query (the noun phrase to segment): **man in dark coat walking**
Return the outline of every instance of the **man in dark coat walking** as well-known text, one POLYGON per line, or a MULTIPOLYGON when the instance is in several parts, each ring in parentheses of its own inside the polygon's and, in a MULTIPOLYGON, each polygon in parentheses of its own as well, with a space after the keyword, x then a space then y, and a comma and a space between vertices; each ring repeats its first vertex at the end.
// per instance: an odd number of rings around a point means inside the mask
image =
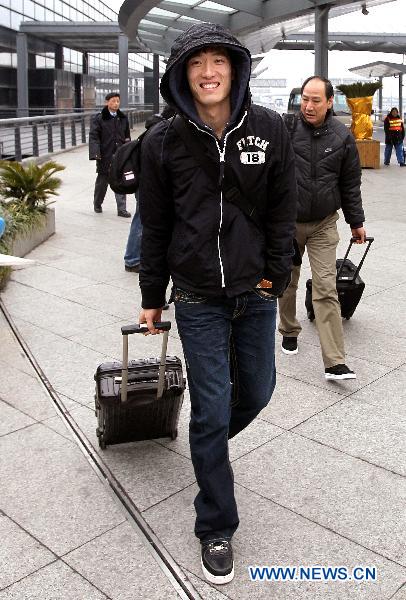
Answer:
MULTIPOLYGON (((336 249, 339 239, 336 223, 339 217, 337 210, 342 208, 345 219, 358 243, 365 243, 364 215, 361 196, 361 169, 358 153, 353 136, 341 122, 332 115, 334 92, 330 81, 318 76, 310 76, 303 84, 301 90, 301 112, 289 126, 296 162, 296 173, 298 188, 298 207, 296 229, 296 238, 301 255, 307 248, 312 274, 312 298, 325 372, 325 379, 330 380, 356 379, 356 375, 345 363, 344 335, 336 286, 336 249)), ((279 299, 279 332, 283 335, 282 350, 285 354, 296 354, 298 350, 298 336, 301 331, 301 326, 296 316, 296 296, 301 266, 295 266, 292 273, 292 279, 283 297, 279 299)))
MULTIPOLYGON (((111 92, 105 96, 105 105, 102 111, 92 119, 89 136, 89 160, 96 160, 97 176, 95 184, 94 197, 94 211, 97 213, 102 213, 102 204, 104 200, 108 185, 108 177, 109 169, 113 155, 119 146, 130 140, 130 130, 127 116, 119 110, 120 100, 120 95, 116 92, 111 92)), ((126 195, 115 193, 117 205, 117 212, 118 216, 127 218, 131 217, 131 213, 126 210, 126 195)))

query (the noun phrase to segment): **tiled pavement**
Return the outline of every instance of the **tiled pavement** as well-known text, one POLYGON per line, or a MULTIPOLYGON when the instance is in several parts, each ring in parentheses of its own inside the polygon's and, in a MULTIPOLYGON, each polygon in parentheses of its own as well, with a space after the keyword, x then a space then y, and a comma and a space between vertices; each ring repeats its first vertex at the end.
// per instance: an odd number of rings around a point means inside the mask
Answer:
MULTIPOLYGON (((363 192, 368 232, 376 238, 361 273, 366 283, 365 294, 353 318, 344 322, 349 365, 357 371, 357 380, 333 384, 324 380, 319 345, 314 325, 307 321, 303 303, 308 264, 304 263, 298 311, 303 327, 298 356, 283 356, 277 335, 277 388, 270 404, 246 431, 231 442, 230 457, 233 463, 241 524, 234 538, 236 577, 231 584, 217 588, 202 583, 197 542, 193 535, 193 500, 196 488, 187 439, 188 398, 182 410, 178 439, 141 442, 110 447, 101 454, 153 530, 205 599, 235 598, 285 600, 406 600, 406 221, 405 172, 393 164, 390 168, 363 171, 363 192), (311 565, 376 566, 377 582, 251 582, 248 565, 311 565)), ((89 600, 95 598, 158 600, 178 597, 176 592, 89 465, 55 411, 3 318, 0 322, 0 600, 50 599, 89 600)), ((139 308, 138 275, 123 270, 123 253, 130 223, 116 217, 114 199, 110 192, 101 215, 92 212, 93 165, 87 162, 86 147, 57 156, 66 167, 61 194, 56 203, 57 233, 30 254, 38 264, 15 272, 1 298, 17 327, 66 408, 96 449, 93 373, 100 362, 121 356, 120 325, 136 320, 139 308)), ((159 339, 138 337, 131 340, 132 356, 158 355, 159 339)), ((175 326, 170 334, 170 353, 183 356, 175 326)), ((340 256, 344 252, 350 230, 340 218, 340 256)))

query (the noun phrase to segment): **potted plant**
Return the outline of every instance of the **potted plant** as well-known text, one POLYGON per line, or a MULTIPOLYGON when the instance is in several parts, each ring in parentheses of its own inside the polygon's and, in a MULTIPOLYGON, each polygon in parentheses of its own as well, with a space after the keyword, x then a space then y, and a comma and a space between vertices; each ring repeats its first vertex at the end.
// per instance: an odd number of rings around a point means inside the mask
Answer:
MULTIPOLYGON (((11 161, 0 161, 0 215, 6 223, 6 231, 0 242, 0 253, 9 253, 22 257, 55 232, 55 223, 54 210, 48 207, 55 201, 49 199, 57 194, 62 180, 55 175, 66 168, 52 160, 39 165, 31 161, 26 165, 11 161)), ((9 271, 5 268, 0 268, 0 282, 5 279, 9 271)))
POLYGON ((352 114, 352 121, 351 130, 356 140, 372 140, 373 124, 370 116, 372 112, 372 102, 375 91, 380 88, 382 84, 378 82, 357 82, 352 84, 342 84, 337 86, 337 89, 343 92, 346 97, 347 103, 351 110, 352 114))

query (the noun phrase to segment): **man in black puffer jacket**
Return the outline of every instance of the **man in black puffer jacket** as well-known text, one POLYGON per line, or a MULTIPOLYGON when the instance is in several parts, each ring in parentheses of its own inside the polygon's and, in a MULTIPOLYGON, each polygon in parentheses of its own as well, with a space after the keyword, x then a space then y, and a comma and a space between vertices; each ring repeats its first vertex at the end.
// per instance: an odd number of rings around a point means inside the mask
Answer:
POLYGON ((195 533, 201 542, 201 559, 204 576, 214 584, 228 583, 234 576, 234 564, 230 540, 239 522, 234 492, 233 475, 228 453, 228 440, 243 430, 269 401, 275 385, 274 343, 277 297, 282 294, 290 278, 297 203, 293 153, 288 133, 279 114, 250 103, 249 84, 251 64, 250 54, 233 35, 219 25, 200 22, 175 39, 161 84, 161 95, 180 117, 156 124, 143 139, 139 198, 143 229, 140 276, 143 309, 139 321, 146 322, 151 333, 157 333, 153 323, 159 321, 170 275, 173 282, 176 319, 186 361, 191 405, 190 442, 193 465, 200 490, 195 500, 196 518, 195 533), (230 382, 230 337, 235 351, 234 394, 230 382), (248 211, 234 201, 239 195, 252 208, 248 211), (235 194, 230 198, 227 180, 232 182, 235 194), (198 153, 188 147, 190 139, 199 148, 198 153))
MULTIPOLYGON (((106 95, 104 109, 92 118, 89 135, 89 160, 96 160, 97 178, 96 178, 94 194, 94 211, 97 213, 102 213, 102 204, 104 200, 108 185, 108 175, 112 157, 118 147, 131 139, 128 118, 123 112, 119 110, 120 100, 120 94, 116 92, 112 92, 106 95)), ((132 216, 126 209, 126 195, 115 193, 118 216, 128 218, 132 216)))
MULTIPOLYGON (((353 136, 345 126, 331 114, 334 92, 330 81, 313 75, 303 83, 300 116, 287 120, 296 157, 296 173, 298 185, 298 212, 296 237, 302 256, 306 246, 312 271, 312 299, 325 370, 325 378, 339 380, 356 378, 355 373, 346 366, 341 311, 336 288, 336 249, 339 239, 336 222, 339 217, 337 211, 342 208, 346 222, 350 225, 352 236, 357 238, 357 243, 365 242, 366 233, 363 227, 364 217, 360 190, 361 170, 358 153, 353 136)), ((283 297, 279 301, 280 318, 279 331, 283 335, 282 350, 285 354, 294 354, 298 352, 297 340, 301 327, 296 317, 296 295, 301 267, 297 266, 293 270, 291 282, 283 297)))

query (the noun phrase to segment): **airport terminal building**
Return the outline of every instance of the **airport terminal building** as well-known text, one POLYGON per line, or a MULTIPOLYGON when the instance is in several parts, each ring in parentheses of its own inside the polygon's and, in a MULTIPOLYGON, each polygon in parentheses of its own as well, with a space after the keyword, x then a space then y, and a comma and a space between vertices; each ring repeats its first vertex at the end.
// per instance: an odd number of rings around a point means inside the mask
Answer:
MULTIPOLYGON (((102 104, 106 93, 110 91, 119 89, 119 71, 118 38, 116 51, 90 52, 80 51, 78 42, 78 49, 67 47, 48 38, 24 33, 26 39, 28 63, 28 107, 30 116, 37 114, 65 111, 69 112, 76 109, 91 109, 102 104)), ((83 24, 87 22, 117 24, 117 14, 106 4, 99 0, 0 0, 0 117, 16 117, 17 97, 17 40, 21 23, 35 22, 68 23, 83 24)), ((133 53, 129 52, 128 59, 128 106, 146 104, 150 99, 145 97, 144 73, 152 71, 152 54, 144 53, 133 53)))

